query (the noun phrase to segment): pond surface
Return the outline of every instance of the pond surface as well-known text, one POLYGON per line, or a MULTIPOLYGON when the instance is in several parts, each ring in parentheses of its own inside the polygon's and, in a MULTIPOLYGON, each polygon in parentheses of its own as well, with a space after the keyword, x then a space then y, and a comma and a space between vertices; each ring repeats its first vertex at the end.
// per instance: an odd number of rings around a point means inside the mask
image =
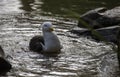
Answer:
POLYGON ((5 77, 119 77, 118 73, 118 66, 117 61, 116 54, 113 50, 111 45, 106 45, 105 43, 101 42, 98 43, 88 37, 84 37, 78 36, 69 32, 68 31, 73 28, 77 25, 77 20, 73 19, 68 16, 68 18, 63 17, 68 15, 61 11, 61 8, 66 8, 81 14, 89 10, 97 7, 106 6, 110 8, 114 7, 120 4, 118 0, 112 0, 113 2, 109 0, 103 0, 99 1, 91 0, 56 0, 4 0, 0 0, 0 43, 4 50, 7 56, 7 58, 13 66, 13 68, 10 72, 9 71, 5 77), (52 22, 54 27, 55 27, 55 32, 58 36, 63 46, 63 48, 60 54, 47 56, 49 55, 44 55, 29 51, 28 47, 30 39, 34 36, 37 35, 41 35, 42 31, 37 28, 45 21, 50 21, 52 22))

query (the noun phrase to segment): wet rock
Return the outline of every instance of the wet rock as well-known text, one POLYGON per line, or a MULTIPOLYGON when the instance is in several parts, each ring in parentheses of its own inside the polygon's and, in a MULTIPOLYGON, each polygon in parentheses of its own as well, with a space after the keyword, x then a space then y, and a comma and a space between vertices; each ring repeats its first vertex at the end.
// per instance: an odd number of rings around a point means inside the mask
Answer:
POLYGON ((81 18, 88 20, 86 19, 89 18, 93 20, 94 20, 102 16, 101 14, 100 16, 100 13, 105 12, 107 9, 104 7, 100 7, 102 8, 97 8, 93 10, 91 10, 82 15, 81 18))
POLYGON ((120 70, 120 28, 119 31, 117 35, 117 45, 118 49, 117 50, 117 56, 119 67, 120 70))
MULTIPOLYGON (((82 19, 84 21, 93 28, 96 29, 100 28, 107 27, 115 25, 118 25, 120 22, 120 18, 117 17, 119 17, 119 13, 115 13, 110 11, 108 11, 114 14, 117 14, 113 16, 109 16, 107 10, 106 12, 107 9, 103 7, 104 8, 99 8, 92 10, 91 10, 87 12, 81 16, 80 15, 80 19, 82 19)), ((84 24, 83 26, 79 20, 78 25, 80 27, 84 27, 84 24)))
POLYGON ((97 27, 97 25, 93 27, 95 28, 99 28, 112 26, 117 25, 120 23, 120 20, 115 17, 112 17, 102 16, 97 19, 96 20, 97 23, 100 23, 98 24, 102 26, 97 27))
POLYGON ((0 47, 0 57, 4 57, 5 55, 5 54, 1 46, 0 47))
MULTIPOLYGON (((101 29, 96 29, 96 31, 100 34, 108 41, 112 42, 117 43, 117 35, 119 31, 120 27, 120 26, 111 26, 112 27, 99 28, 101 29)), ((96 39, 99 39, 95 37, 93 37, 96 39)))
MULTIPOLYGON (((90 25, 91 27, 91 28, 95 29, 100 35, 101 33, 101 37, 102 36, 108 41, 113 42, 117 44, 117 35, 120 27, 119 23, 120 25, 120 7, 117 7, 110 10, 105 9, 107 8, 96 8, 98 9, 91 10, 82 15, 80 18, 81 19, 87 23, 89 27, 90 25)), ((83 26, 79 20, 78 27, 80 27, 80 29, 78 30, 79 29, 75 30, 76 29, 71 30, 72 33, 75 33, 79 35, 90 36, 97 40, 101 40, 99 39, 93 35, 91 31, 89 30, 81 29, 81 27, 84 28, 85 28, 84 25, 83 26)))
POLYGON ((90 31, 90 30, 83 28, 75 27, 77 28, 74 28, 68 32, 70 32, 76 34, 79 36, 87 36, 91 34, 90 31))
POLYGON ((12 66, 5 58, 5 54, 1 46, 0 47, 0 75, 6 74, 9 70, 10 72, 10 70, 12 67, 12 66))
POLYGON ((118 7, 116 7, 112 9, 108 10, 103 13, 104 16, 111 17, 117 17, 115 18, 120 19, 120 6, 118 7))
MULTIPOLYGON (((98 9, 91 10, 80 16, 80 20, 81 19, 87 23, 88 24, 92 26, 90 27, 93 27, 97 25, 98 26, 100 26, 99 23, 96 22, 96 18, 97 19, 103 16, 104 15, 99 14, 102 12, 106 11, 107 9, 104 7, 100 7, 102 8, 96 8, 98 9)), ((81 27, 85 28, 83 24, 79 21, 78 24, 79 27, 81 27)))
MULTIPOLYGON (((117 43, 117 35, 119 31, 120 27, 120 26, 111 26, 113 27, 108 27, 96 29, 94 30, 96 31, 103 37, 108 41, 110 42, 117 43)), ((71 32, 81 36, 91 36, 92 38, 98 40, 98 41, 102 40, 100 39, 93 34, 90 30, 82 28, 75 28, 72 30, 69 31, 71 32)))

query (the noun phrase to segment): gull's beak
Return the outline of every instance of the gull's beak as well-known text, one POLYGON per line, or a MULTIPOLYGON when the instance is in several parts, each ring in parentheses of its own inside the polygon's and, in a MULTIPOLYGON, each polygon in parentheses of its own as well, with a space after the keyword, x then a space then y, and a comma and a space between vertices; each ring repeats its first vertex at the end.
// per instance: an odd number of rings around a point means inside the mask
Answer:
POLYGON ((54 28, 52 27, 50 27, 50 31, 54 31, 54 28))

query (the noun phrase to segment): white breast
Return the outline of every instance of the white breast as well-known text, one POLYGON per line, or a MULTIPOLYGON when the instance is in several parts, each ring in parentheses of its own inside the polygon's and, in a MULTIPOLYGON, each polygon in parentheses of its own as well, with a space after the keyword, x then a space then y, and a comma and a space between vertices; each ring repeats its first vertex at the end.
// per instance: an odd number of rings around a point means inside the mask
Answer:
POLYGON ((61 47, 61 46, 60 42, 58 38, 54 33, 50 32, 46 32, 42 35, 44 36, 45 46, 45 51, 49 51, 53 52, 60 51, 61 47))

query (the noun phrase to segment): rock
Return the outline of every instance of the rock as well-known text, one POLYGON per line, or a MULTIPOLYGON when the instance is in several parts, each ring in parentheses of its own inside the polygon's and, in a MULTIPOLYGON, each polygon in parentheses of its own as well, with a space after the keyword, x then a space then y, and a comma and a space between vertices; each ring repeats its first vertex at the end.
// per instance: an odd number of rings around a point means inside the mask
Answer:
POLYGON ((120 29, 119 27, 119 31, 117 35, 117 40, 118 50, 120 53, 120 29))
MULTIPOLYGON (((100 28, 107 27, 115 25, 118 25, 120 22, 120 18, 117 17, 120 15, 119 13, 115 13, 117 15, 111 16, 108 15, 108 11, 106 11, 106 8, 96 8, 98 9, 91 10, 80 16, 80 20, 81 19, 84 21, 93 28, 96 29, 100 28)), ((84 27, 85 29, 84 24, 83 26, 79 20, 78 25, 80 27, 84 27)), ((113 13, 114 15, 114 12, 112 12, 113 13)), ((110 10, 109 12, 111 12, 110 10)))
POLYGON ((77 28, 73 28, 73 29, 68 32, 70 32, 74 34, 77 34, 79 36, 87 36, 91 34, 90 31, 90 30, 83 28, 75 27, 77 28))
MULTIPOLYGON (((111 26, 111 27, 99 28, 101 29, 96 29, 96 31, 102 35, 107 41, 112 42, 116 44, 117 42, 117 35, 119 31, 120 27, 120 26, 111 26)), ((96 39, 99 39, 95 37, 93 37, 96 39)))
POLYGON ((103 15, 99 14, 107 10, 105 7, 100 7, 102 8, 97 8, 93 10, 91 10, 82 15, 81 18, 88 20, 86 19, 89 18, 93 20, 94 20, 102 16, 103 15))
MULTIPOLYGON (((81 19, 90 25, 92 26, 90 27, 94 27, 95 25, 99 26, 99 25, 95 20, 102 16, 100 13, 106 11, 106 8, 104 7, 100 7, 102 8, 96 8, 98 9, 91 10, 80 16, 80 19, 81 19)), ((85 28, 83 24, 82 25, 80 21, 78 23, 79 28, 80 27, 85 28)))
POLYGON ((5 58, 5 54, 1 46, 0 47, 0 75, 6 74, 9 70, 10 72, 10 70, 12 67, 12 66, 5 58))
POLYGON ((108 10, 104 12, 103 13, 104 16, 111 17, 115 17, 120 20, 120 6, 118 7, 116 7, 112 9, 108 10))
POLYGON ((4 57, 5 55, 5 54, 1 46, 0 47, 0 57, 4 57))
MULTIPOLYGON (((120 26, 111 26, 113 27, 108 27, 96 29, 95 30, 109 42, 112 42, 116 44, 117 42, 117 35, 119 31, 120 27, 120 26)), ((76 34, 80 36, 90 36, 94 39, 99 41, 102 39, 100 39, 93 34, 92 33, 90 30, 85 29, 81 28, 76 28, 78 29, 74 29, 69 32, 71 32, 76 34)))
MULTIPOLYGON (((112 17, 102 16, 97 19, 96 20, 97 23, 100 23, 98 24, 102 26, 97 27, 97 28, 102 27, 100 28, 105 27, 107 27, 115 25, 118 25, 120 23, 120 19, 119 21, 116 17, 112 17)), ((94 27, 96 28, 96 26, 94 27)))
POLYGON ((0 57, 0 75, 6 74, 9 70, 10 72, 10 70, 12 67, 10 63, 6 60, 4 58, 0 57))

